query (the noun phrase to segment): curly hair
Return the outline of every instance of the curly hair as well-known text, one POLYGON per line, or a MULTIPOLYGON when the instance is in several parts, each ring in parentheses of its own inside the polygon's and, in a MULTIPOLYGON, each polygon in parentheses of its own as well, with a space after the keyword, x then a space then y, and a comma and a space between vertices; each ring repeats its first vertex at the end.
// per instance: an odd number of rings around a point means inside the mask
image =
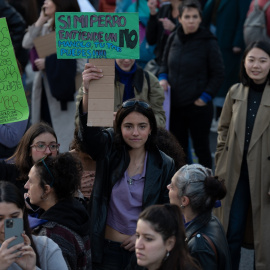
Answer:
MULTIPOLYGON (((148 138, 145 145, 145 149, 148 150, 154 148, 156 143, 157 129, 157 125, 155 116, 153 111, 151 107, 145 108, 137 103, 136 102, 133 106, 125 107, 121 106, 119 110, 117 112, 114 125, 114 130, 115 134, 114 143, 117 148, 121 148, 125 144, 129 150, 130 146, 126 144, 122 136, 121 127, 122 123, 126 116, 133 112, 137 112, 148 118, 151 130, 151 134, 148 138)), ((140 99, 134 99, 136 98, 128 100, 129 101, 138 101, 145 102, 144 100, 140 99)))
POLYGON ((50 185, 54 190, 57 200, 62 200, 66 199, 71 198, 74 194, 80 187, 80 182, 82 171, 82 167, 81 162, 70 153, 64 153, 54 157, 49 156, 39 161, 34 165, 39 175, 41 188, 45 191, 45 185, 50 185))
POLYGON ((159 149, 169 156, 174 159, 175 165, 175 169, 177 170, 186 164, 185 158, 185 154, 183 149, 174 135, 170 132, 163 128, 158 127, 157 132, 157 136, 156 143, 159 149))
POLYGON ((32 157, 31 157, 30 153, 31 149, 30 146, 32 145, 35 138, 44 133, 48 133, 52 134, 55 138, 57 143, 57 137, 55 132, 52 127, 48 124, 44 122, 40 122, 40 123, 33 124, 25 133, 18 145, 15 152, 8 160, 12 160, 14 159, 16 166, 18 169, 20 174, 19 175, 18 180, 27 180, 29 171, 33 165, 32 157))

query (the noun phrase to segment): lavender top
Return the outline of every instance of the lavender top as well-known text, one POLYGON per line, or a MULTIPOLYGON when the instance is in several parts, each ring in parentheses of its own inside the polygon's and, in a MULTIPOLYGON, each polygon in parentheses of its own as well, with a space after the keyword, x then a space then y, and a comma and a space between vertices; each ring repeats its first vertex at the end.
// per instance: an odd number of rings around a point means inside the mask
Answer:
POLYGON ((148 152, 146 152, 144 163, 144 168, 142 174, 138 174, 132 177, 132 184, 129 183, 129 178, 128 174, 126 170, 121 180, 116 183, 113 188, 109 205, 107 220, 107 225, 111 227, 119 232, 127 235, 131 235, 135 234, 137 221, 139 215, 142 210, 142 204, 144 184, 145 181, 146 167, 148 152))

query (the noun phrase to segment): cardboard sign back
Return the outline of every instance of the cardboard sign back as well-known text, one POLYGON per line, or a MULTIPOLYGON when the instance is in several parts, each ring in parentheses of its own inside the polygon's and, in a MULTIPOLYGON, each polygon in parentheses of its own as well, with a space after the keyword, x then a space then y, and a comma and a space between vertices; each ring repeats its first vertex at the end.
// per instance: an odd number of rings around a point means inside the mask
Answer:
POLYGON ((42 36, 38 37, 34 40, 34 44, 38 54, 39 58, 45 58, 45 57, 50 55, 56 53, 56 39, 55 32, 50 32, 52 33, 42 36))
POLYGON ((88 115, 87 126, 95 126, 112 127, 113 125, 114 98, 114 91, 115 69, 115 59, 90 59, 90 63, 94 65, 103 70, 103 77, 98 80, 91 80, 88 95, 88 115))

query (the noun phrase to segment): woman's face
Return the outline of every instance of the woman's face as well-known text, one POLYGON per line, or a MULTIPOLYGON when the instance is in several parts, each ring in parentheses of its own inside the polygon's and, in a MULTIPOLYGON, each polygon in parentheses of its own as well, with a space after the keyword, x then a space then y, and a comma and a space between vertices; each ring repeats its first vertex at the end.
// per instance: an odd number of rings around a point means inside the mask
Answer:
POLYGON ((45 11, 45 15, 51 18, 54 17, 56 10, 56 6, 52 0, 45 0, 44 4, 43 6, 45 11))
POLYGON ((121 130, 122 136, 126 144, 127 144, 133 149, 140 149, 144 148, 149 135, 151 133, 151 129, 149 121, 147 117, 146 117, 142 114, 138 112, 133 111, 125 117, 121 125, 121 130))
POLYGON ((42 201, 42 196, 44 193, 44 192, 40 185, 40 177, 38 171, 35 166, 33 166, 30 171, 28 176, 28 180, 25 185, 24 188, 28 190, 27 193, 27 195, 30 199, 30 203, 41 207, 42 209, 42 205, 43 199, 42 201))
POLYGON ((252 48, 246 56, 244 64, 247 75, 257 84, 261 84, 264 83, 267 78, 270 68, 270 59, 269 55, 262 50, 258 48, 252 48))
POLYGON ((154 230, 149 222, 139 219, 137 223, 136 236, 135 250, 137 259, 137 265, 145 267, 149 270, 155 270, 159 268, 162 262, 166 255, 166 253, 172 249, 174 245, 171 241, 171 239, 164 242, 164 241, 160 233, 158 233, 154 230))
POLYGON ((116 59, 116 62, 117 64, 123 71, 128 72, 130 71, 135 62, 135 60, 133 59, 116 59))
POLYGON ((171 204, 175 204, 179 206, 179 207, 181 206, 181 202, 178 195, 179 194, 179 190, 176 185, 176 174, 175 174, 172 179, 171 182, 167 187, 169 191, 169 196, 170 202, 171 204))
POLYGON ((1 202, 0 205, 0 243, 3 243, 5 240, 4 227, 4 223, 6 219, 15 218, 23 218, 23 213, 22 209, 18 208, 17 205, 13 203, 1 202))
POLYGON ((179 19, 179 21, 182 25, 183 30, 185 34, 190 34, 195 33, 198 29, 200 25, 201 21, 201 17, 199 12, 198 9, 194 8, 185 8, 183 11, 182 15, 179 19))
POLYGON ((34 139, 32 144, 33 146, 31 147, 30 154, 32 157, 33 164, 45 156, 52 155, 50 156, 55 156, 58 154, 58 150, 56 151, 51 151, 49 147, 48 147, 49 145, 54 144, 56 144, 56 139, 52 134, 47 132, 48 133, 43 133, 38 136, 34 139), (38 145, 44 145, 48 146, 44 149, 44 151, 40 151, 38 145))

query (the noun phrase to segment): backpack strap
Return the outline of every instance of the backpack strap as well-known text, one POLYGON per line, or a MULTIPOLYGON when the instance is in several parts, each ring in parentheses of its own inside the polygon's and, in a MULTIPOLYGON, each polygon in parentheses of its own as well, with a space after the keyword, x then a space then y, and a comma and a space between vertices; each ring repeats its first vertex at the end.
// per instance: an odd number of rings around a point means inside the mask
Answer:
POLYGON ((194 237, 198 235, 199 236, 201 235, 209 244, 214 252, 216 260, 217 263, 218 261, 218 256, 216 248, 213 242, 206 234, 202 233, 199 233, 197 232, 193 234, 192 237, 194 237))
POLYGON ((151 91, 150 80, 149 73, 146 71, 144 71, 144 74, 147 82, 148 90, 148 98, 150 101, 150 95, 151 91))

